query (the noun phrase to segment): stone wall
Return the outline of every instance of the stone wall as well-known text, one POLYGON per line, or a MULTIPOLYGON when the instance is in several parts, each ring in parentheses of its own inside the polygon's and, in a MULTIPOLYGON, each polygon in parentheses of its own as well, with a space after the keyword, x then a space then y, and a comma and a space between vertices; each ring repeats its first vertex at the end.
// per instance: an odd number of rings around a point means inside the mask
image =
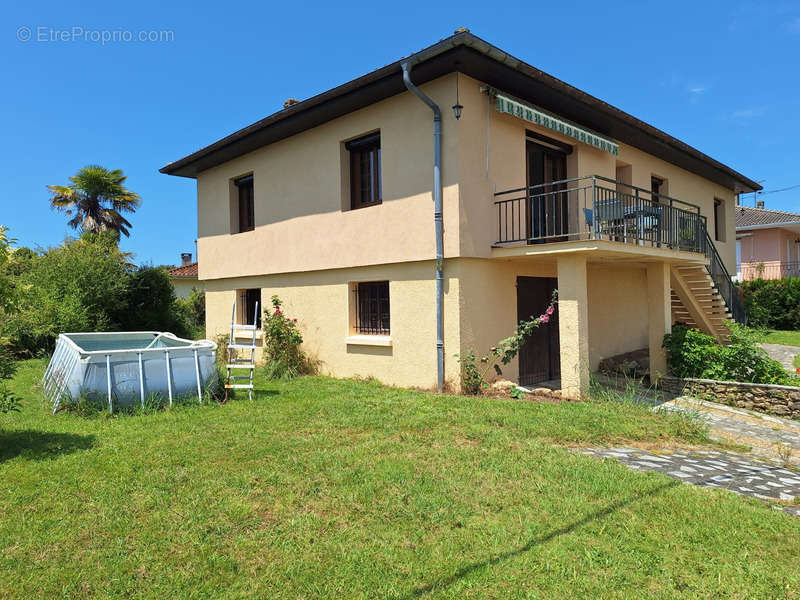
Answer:
POLYGON ((772 415, 789 418, 800 419, 800 387, 710 380, 704 379, 685 379, 669 376, 663 376, 658 384, 665 393, 677 395, 686 394, 735 407, 763 412, 772 415))

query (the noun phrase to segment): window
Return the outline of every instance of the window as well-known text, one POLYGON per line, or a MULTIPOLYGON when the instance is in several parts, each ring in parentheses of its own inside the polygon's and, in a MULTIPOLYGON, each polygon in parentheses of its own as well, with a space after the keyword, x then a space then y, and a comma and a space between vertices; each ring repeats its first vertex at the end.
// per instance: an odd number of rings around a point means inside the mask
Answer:
POLYGON ((355 331, 360 334, 389 335, 390 327, 389 281, 380 281, 378 282, 361 282, 356 284, 353 291, 355 296, 355 331))
POLYGON ((726 238, 725 225, 725 216, 724 203, 722 200, 714 198, 714 225, 715 241, 725 242, 726 238))
POLYGON ((350 158, 350 193, 351 197, 350 206, 353 209, 376 205, 382 203, 381 160, 380 133, 376 133, 344 143, 346 148, 349 152, 350 158))
POLYGON ((240 233, 254 230, 255 225, 254 216, 254 190, 253 175, 240 178, 234 181, 237 191, 237 200, 238 228, 235 232, 240 233))
POLYGON ((658 177, 652 176, 651 179, 651 185, 652 199, 655 201, 660 202, 659 194, 666 194, 665 185, 665 180, 658 177))
POLYGON ((239 324, 252 324, 254 315, 256 310, 256 306, 258 306, 258 312, 256 315, 256 326, 260 329, 262 320, 263 306, 261 303, 261 289, 243 289, 238 291, 237 306, 237 320, 239 324))

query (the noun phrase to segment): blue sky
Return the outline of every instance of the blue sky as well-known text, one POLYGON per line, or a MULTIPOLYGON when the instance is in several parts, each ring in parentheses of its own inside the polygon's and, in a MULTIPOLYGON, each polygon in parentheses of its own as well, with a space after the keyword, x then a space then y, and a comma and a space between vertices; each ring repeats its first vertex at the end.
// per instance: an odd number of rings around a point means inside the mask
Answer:
MULTIPOLYGON (((177 262, 181 251, 194 251, 196 220, 195 180, 159 175, 158 168, 279 109, 286 97, 307 98, 429 45, 462 26, 529 63, 651 123, 764 184, 766 191, 800 184, 800 2, 589 2, 553 3, 472 1, 391 4, 319 2, 84 2, 6 1, 0 11, 0 74, 4 83, 0 101, 0 173, 4 182, 0 205, 0 220, 23 245, 44 246, 59 243, 68 233, 65 216, 50 211, 46 184, 62 184, 82 166, 95 163, 126 171, 129 186, 143 197, 142 208, 132 217, 133 235, 122 244, 141 263, 168 264, 177 262), (102 30, 121 38, 126 33, 171 31, 164 42, 101 41, 102 30)), ((768 208, 800 211, 800 188, 764 197, 768 208)))

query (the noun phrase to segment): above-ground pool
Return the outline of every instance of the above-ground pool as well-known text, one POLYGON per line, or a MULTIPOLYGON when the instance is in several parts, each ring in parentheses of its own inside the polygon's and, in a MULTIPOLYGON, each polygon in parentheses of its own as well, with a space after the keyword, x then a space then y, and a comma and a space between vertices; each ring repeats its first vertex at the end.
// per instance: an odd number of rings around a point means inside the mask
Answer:
POLYGON ((104 399, 108 404, 109 411, 113 412, 114 406, 125 406, 139 402, 144 408, 146 399, 156 396, 168 398, 170 406, 175 396, 195 395, 202 402, 203 389, 216 373, 215 356, 217 345, 209 340, 195 341, 179 338, 170 333, 158 332, 113 332, 109 333, 67 333, 58 335, 55 350, 44 376, 44 391, 56 412, 62 402, 73 401, 82 396, 104 399))

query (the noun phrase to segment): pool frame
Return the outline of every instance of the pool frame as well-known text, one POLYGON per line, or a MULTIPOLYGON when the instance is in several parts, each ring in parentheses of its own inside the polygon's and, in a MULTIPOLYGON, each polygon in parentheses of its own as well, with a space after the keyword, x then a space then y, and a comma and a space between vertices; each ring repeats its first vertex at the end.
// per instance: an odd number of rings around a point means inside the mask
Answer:
MULTIPOLYGON (((113 413, 113 399, 122 397, 119 393, 115 394, 115 387, 112 383, 114 367, 130 362, 135 354, 138 365, 138 395, 143 409, 145 405, 146 387, 151 388, 149 393, 166 391, 172 407, 175 387, 184 392, 195 383, 198 401, 202 403, 202 380, 207 381, 213 374, 208 371, 215 368, 217 344, 209 340, 191 340, 180 338, 169 332, 147 331, 129 332, 97 332, 63 333, 58 336, 55 349, 43 378, 44 393, 53 405, 53 414, 57 411, 65 395, 73 397, 82 390, 90 366, 99 365, 105 368, 105 390, 108 400, 109 413, 113 413), (152 341, 144 348, 133 348, 86 350, 78 344, 89 337, 99 339, 134 335, 143 336, 153 335, 152 341), (165 387, 158 376, 146 376, 146 367, 160 354, 164 354, 165 387), (194 360, 194 381, 187 384, 183 362, 190 357, 194 360), (176 359, 181 361, 181 382, 175 380, 173 363, 176 359), (160 340, 181 343, 173 346, 152 347, 160 340), (205 378, 201 373, 201 361, 205 367, 205 378)), ((101 392, 96 386, 89 391, 101 392)))

